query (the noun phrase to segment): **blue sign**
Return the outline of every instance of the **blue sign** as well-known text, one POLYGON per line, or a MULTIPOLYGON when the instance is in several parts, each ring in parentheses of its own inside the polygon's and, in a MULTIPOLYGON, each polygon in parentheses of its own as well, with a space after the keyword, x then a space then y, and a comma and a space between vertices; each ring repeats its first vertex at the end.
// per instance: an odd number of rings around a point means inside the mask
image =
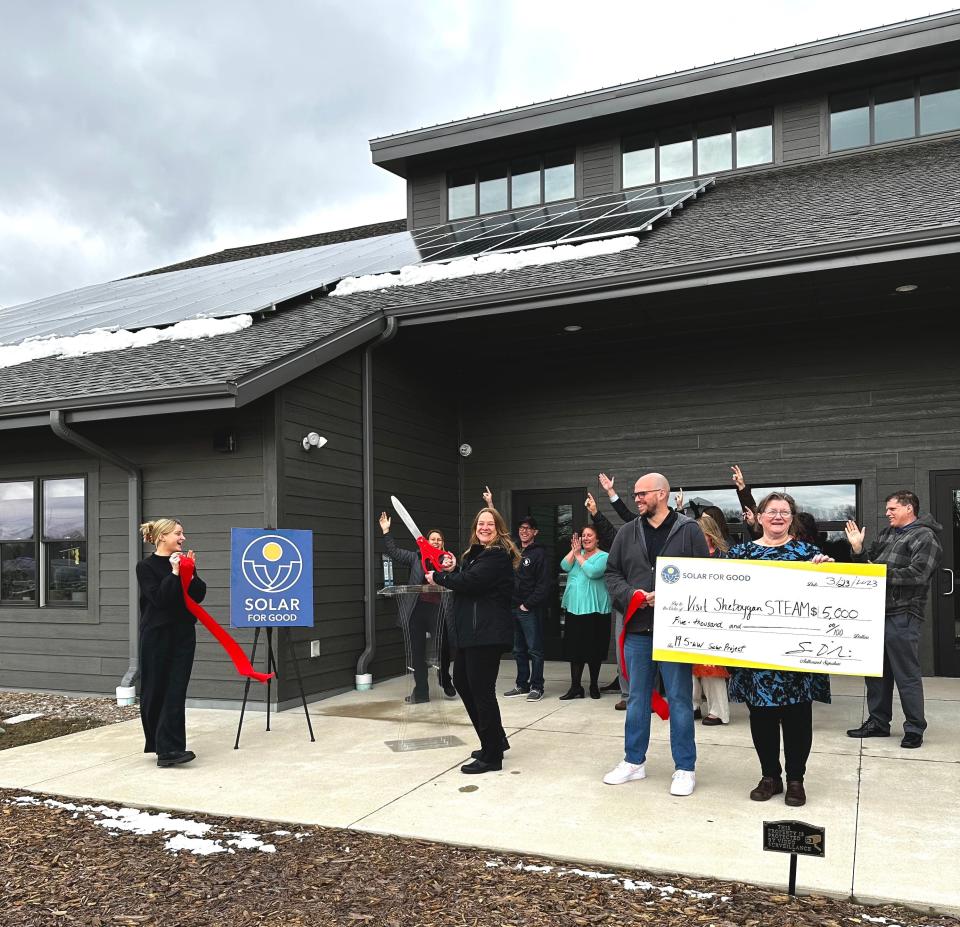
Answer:
POLYGON ((312 532, 307 530, 272 530, 233 528, 231 532, 231 628, 265 627, 313 627, 313 577, 312 532))

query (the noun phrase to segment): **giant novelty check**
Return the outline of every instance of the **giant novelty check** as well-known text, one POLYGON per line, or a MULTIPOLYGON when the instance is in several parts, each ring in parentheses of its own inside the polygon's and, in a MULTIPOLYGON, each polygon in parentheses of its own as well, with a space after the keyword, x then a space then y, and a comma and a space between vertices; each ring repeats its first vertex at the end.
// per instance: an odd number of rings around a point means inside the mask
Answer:
POLYGON ((788 562, 659 557, 657 563, 653 656, 655 660, 866 676, 882 676, 885 608, 886 565, 870 564, 788 562))

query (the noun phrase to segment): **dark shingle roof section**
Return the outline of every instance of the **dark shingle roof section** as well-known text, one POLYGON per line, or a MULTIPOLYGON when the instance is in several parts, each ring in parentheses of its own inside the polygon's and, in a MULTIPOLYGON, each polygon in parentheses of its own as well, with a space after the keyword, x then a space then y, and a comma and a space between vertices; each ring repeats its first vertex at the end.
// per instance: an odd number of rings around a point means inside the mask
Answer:
POLYGON ((781 254, 795 248, 838 245, 888 233, 910 233, 937 227, 960 233, 960 138, 949 138, 722 179, 700 199, 641 238, 640 246, 623 252, 510 271, 336 297, 327 296, 284 308, 241 332, 204 340, 169 343, 77 358, 47 358, 5 369, 0 380, 0 407, 87 397, 93 407, 110 394, 152 390, 159 384, 190 388, 220 386, 273 364, 367 318, 412 307, 438 307, 463 299, 482 299, 494 304, 514 294, 535 295, 539 288, 614 283, 621 277, 643 271, 664 275, 719 259, 781 254))
POLYGON ((217 253, 196 258, 137 274, 132 277, 141 277, 198 267, 225 263, 257 257, 343 243, 405 231, 407 227, 406 219, 399 219, 295 238, 227 249, 217 253))

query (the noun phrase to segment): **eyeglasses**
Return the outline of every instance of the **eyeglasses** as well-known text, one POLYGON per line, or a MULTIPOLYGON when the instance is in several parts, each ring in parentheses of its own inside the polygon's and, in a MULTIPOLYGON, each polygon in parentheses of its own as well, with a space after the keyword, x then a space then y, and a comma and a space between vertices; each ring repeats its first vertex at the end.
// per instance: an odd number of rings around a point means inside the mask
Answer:
POLYGON ((634 498, 641 498, 646 496, 646 495, 662 491, 663 490, 657 489, 653 489, 649 490, 639 491, 634 492, 634 498))
POLYGON ((788 519, 792 517, 792 512, 789 510, 767 510, 759 514, 761 515, 771 517, 776 517, 778 516, 785 519, 788 519))

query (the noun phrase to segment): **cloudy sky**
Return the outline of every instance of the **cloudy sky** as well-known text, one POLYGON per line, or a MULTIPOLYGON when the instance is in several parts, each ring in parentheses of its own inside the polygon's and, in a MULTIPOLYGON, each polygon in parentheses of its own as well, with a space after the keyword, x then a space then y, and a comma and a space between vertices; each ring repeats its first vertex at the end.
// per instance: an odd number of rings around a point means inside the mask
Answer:
POLYGON ((659 74, 950 9, 953 3, 876 0, 767 0, 763 2, 652 4, 635 0, 511 0, 131 0, 0 0, 0 306, 8 306, 239 244, 300 235, 402 216, 406 205, 402 180, 370 165, 368 140, 373 137, 659 74))

